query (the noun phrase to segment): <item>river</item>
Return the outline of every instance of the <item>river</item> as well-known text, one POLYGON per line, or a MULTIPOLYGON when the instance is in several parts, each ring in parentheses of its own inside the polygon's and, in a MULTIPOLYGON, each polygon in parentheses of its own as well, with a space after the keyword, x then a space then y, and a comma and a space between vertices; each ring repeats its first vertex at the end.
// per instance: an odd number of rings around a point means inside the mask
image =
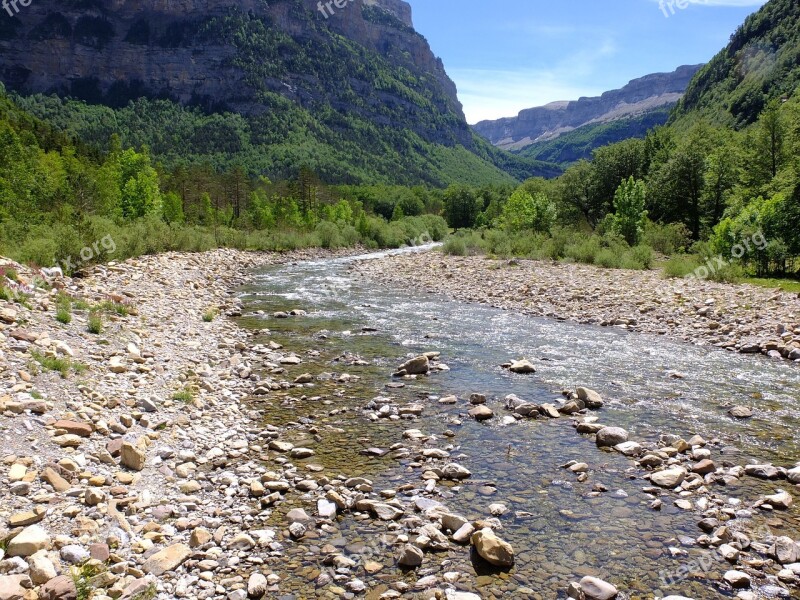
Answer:
MULTIPOLYGON (((461 486, 439 486, 437 500, 470 519, 488 518, 490 503, 507 504, 500 535, 514 546, 518 562, 508 574, 471 559, 468 547, 428 556, 419 572, 402 572, 392 565, 390 543, 397 532, 382 524, 340 516, 336 531, 321 534, 318 545, 331 544, 360 560, 372 559, 385 567, 373 574, 358 569, 373 598, 401 580, 413 587, 421 576, 463 573, 455 587, 488 598, 566 598, 567 585, 587 574, 614 582, 626 598, 650 598, 678 594, 701 600, 736 595, 719 582, 730 566, 713 551, 695 545, 701 513, 676 507, 674 494, 665 494, 660 512, 650 508, 653 497, 643 492, 642 470, 621 454, 599 450, 590 437, 576 434, 570 418, 503 423, 503 398, 510 393, 536 403, 555 402, 564 390, 584 386, 597 390, 607 402, 596 414, 604 424, 625 427, 636 442, 656 442, 663 433, 719 441, 711 446, 716 463, 770 462, 791 467, 800 457, 800 370, 796 365, 689 345, 662 337, 524 316, 480 305, 463 303, 415 289, 414 281, 398 281, 396 286, 379 285, 358 274, 359 261, 381 259, 385 252, 363 256, 314 261, 266 268, 253 274, 252 283, 241 290, 248 313, 241 325, 255 329, 270 328, 268 339, 310 353, 291 373, 336 374, 303 395, 297 392, 263 405, 269 423, 294 426, 295 442, 315 444, 319 466, 325 473, 369 476, 377 490, 395 489, 410 481, 416 488, 404 493, 407 500, 420 496, 420 471, 410 458, 364 456, 361 451, 372 446, 387 449, 403 441, 402 432, 413 427, 435 437, 425 446, 445 448, 473 473, 461 486), (450 369, 391 388, 391 373, 406 357, 435 350, 450 369), (422 402, 426 410, 418 420, 371 422, 363 408, 376 397, 377 404, 422 402), (467 399, 471 393, 485 394, 497 417, 483 424, 463 417, 469 405, 443 406, 436 401, 445 394, 467 399), (536 364, 535 375, 513 375, 499 366, 504 362, 524 357, 536 364), (590 464, 590 477, 583 484, 561 466, 571 460, 590 464), (755 418, 743 422, 730 417, 727 410, 736 404, 753 407, 755 418), (302 318, 274 319, 272 313, 298 308, 309 312, 302 318), (359 378, 346 383, 335 380, 343 372, 359 378)), ((731 528, 798 537, 798 524, 791 514, 747 509, 761 495, 788 485, 743 478, 740 485, 714 490, 737 514, 731 528)), ((336 597, 318 587, 322 552, 306 552, 299 546, 287 549, 286 577, 293 592, 285 598, 336 597)), ((760 598, 791 594, 773 577, 757 581, 760 598)))

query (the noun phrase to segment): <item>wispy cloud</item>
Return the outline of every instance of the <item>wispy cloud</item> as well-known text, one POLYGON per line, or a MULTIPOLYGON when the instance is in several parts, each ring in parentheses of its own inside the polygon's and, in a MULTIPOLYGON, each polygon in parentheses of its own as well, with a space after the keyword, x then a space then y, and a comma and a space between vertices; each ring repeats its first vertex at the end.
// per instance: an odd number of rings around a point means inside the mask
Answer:
POLYGON ((605 90, 590 81, 595 79, 599 63, 618 52, 613 38, 606 38, 588 47, 580 48, 549 67, 525 67, 513 70, 471 68, 451 69, 449 73, 458 86, 459 93, 468 121, 472 123, 487 119, 515 116, 524 109, 562 100, 573 100, 583 96, 597 96, 605 90))

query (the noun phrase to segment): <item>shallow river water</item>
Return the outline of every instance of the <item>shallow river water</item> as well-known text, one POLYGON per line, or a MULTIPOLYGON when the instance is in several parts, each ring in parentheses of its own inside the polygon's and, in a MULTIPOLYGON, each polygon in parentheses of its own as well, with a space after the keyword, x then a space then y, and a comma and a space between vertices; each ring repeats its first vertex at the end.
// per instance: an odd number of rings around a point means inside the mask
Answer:
MULTIPOLYGON (((487 571, 465 548, 428 556, 420 572, 403 574, 392 563, 391 548, 383 543, 391 532, 383 524, 340 517, 337 534, 320 533, 312 549, 287 546, 285 598, 336 597, 314 583, 323 568, 319 547, 330 543, 363 562, 365 556, 385 566, 377 573, 358 572, 373 598, 400 579, 412 585, 423 575, 464 572, 456 587, 489 598, 566 598, 567 584, 589 574, 611 581, 629 598, 651 598, 677 594, 701 600, 736 595, 719 582, 730 566, 713 552, 690 544, 699 534, 699 513, 676 508, 673 495, 665 495, 662 511, 652 511, 640 470, 625 456, 598 450, 590 437, 576 434, 569 418, 501 423, 503 397, 512 393, 535 403, 554 402, 563 390, 585 385, 600 392, 607 404, 597 415, 602 423, 627 428, 635 441, 656 441, 662 433, 720 439, 713 460, 742 465, 757 461, 792 467, 800 458, 800 370, 795 365, 693 346, 650 335, 529 317, 480 305, 462 303, 416 289, 413 281, 400 281, 390 288, 358 275, 359 260, 380 260, 381 254, 270 267, 254 273, 252 283, 241 291, 248 313, 241 325, 271 331, 268 338, 298 352, 319 351, 288 373, 347 373, 361 378, 353 383, 322 382, 306 392, 309 399, 296 392, 281 402, 270 400, 263 405, 268 422, 292 427, 295 443, 312 444, 325 475, 368 476, 379 490, 422 481, 406 461, 363 456, 361 450, 371 447, 390 448, 411 427, 435 436, 429 447, 457 447, 450 452, 474 475, 459 487, 445 490, 439 500, 452 510, 473 519, 489 517, 488 504, 507 503, 501 536, 514 546, 518 562, 509 573, 487 571), (391 373, 406 357, 435 350, 451 369, 390 389, 391 373), (427 407, 419 420, 369 422, 361 409, 375 397, 391 398, 394 403, 422 402, 427 407), (453 394, 465 399, 475 392, 486 394, 497 418, 482 424, 463 418, 465 402, 451 408, 438 404, 436 397, 453 394), (501 363, 524 357, 535 363, 538 373, 520 377, 500 368, 501 363), (571 460, 588 463, 592 473, 584 484, 560 467, 571 460), (726 412, 733 405, 752 406, 755 418, 736 422, 726 412), (272 313, 297 308, 308 311, 306 318, 274 319, 272 313), (354 355, 370 363, 366 366, 348 366, 354 355), (595 484, 603 484, 609 492, 591 497, 595 484), (319 434, 307 432, 311 422, 319 434)), ((753 510, 753 519, 738 519, 735 527, 747 531, 769 527, 774 534, 798 537, 799 526, 793 512, 765 515, 753 510)), ((784 486, 744 478, 739 486, 726 487, 723 494, 739 500, 745 508, 760 496, 784 486)), ((756 590, 760 597, 789 596, 776 580, 760 579, 756 590)))

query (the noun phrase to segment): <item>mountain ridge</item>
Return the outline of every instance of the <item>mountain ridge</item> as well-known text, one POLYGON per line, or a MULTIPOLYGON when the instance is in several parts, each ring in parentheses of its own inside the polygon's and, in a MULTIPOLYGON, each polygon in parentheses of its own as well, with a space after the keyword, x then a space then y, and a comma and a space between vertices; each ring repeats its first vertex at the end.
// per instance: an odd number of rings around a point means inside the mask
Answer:
POLYGON ((583 97, 573 101, 559 101, 521 111, 516 117, 481 121, 472 128, 497 147, 507 150, 518 151, 537 143, 553 140, 564 134, 588 125, 611 122, 622 119, 641 116, 664 107, 675 105, 680 99, 693 77, 703 65, 684 65, 669 73, 655 73, 632 80, 622 88, 608 91, 597 97, 583 97))

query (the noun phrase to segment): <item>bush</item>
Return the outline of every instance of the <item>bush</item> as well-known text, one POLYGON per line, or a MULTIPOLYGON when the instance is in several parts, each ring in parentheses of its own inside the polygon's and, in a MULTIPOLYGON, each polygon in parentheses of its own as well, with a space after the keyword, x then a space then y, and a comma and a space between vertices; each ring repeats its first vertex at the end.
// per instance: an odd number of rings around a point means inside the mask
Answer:
POLYGON ((690 230, 682 223, 673 223, 664 225, 648 221, 644 233, 642 240, 643 244, 650 246, 653 250, 666 256, 670 256, 678 252, 684 252, 692 243, 690 230))
POLYGON ((595 265, 606 268, 621 268, 621 257, 609 248, 602 248, 596 255, 594 261, 595 265))
POLYGON ((467 256, 467 249, 465 240, 461 237, 454 236, 447 239, 443 245, 442 250, 444 254, 456 256, 467 256))
POLYGON ((691 255, 677 255, 668 260, 663 267, 663 273, 666 278, 682 278, 692 274, 697 267, 699 263, 696 256, 691 255))
POLYGON ((584 237, 583 241, 574 241, 568 244, 565 249, 565 257, 580 263, 590 264, 594 264, 597 256, 601 249, 599 238, 593 236, 588 238, 584 237))

